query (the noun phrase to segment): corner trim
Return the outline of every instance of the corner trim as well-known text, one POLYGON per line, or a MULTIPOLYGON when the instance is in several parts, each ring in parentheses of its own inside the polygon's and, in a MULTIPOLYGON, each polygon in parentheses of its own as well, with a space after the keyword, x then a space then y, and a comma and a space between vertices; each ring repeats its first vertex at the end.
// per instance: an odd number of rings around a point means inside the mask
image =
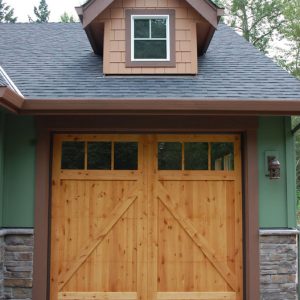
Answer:
POLYGON ((244 207, 244 229, 245 233, 244 237, 245 249, 245 267, 246 271, 245 286, 246 288, 245 299, 249 300, 260 299, 260 278, 259 274, 260 270, 259 253, 259 211, 258 188, 258 175, 257 130, 248 129, 244 135, 244 176, 243 180, 244 184, 244 200, 245 198, 244 207))

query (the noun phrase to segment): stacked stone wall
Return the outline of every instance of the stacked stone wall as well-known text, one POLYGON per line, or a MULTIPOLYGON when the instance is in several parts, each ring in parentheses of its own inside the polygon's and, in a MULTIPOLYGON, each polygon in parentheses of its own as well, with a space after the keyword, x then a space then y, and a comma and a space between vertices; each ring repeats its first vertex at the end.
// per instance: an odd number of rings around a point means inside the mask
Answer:
POLYGON ((18 230, 8 230, 4 229, 1 233, 0 242, 0 268, 1 272, 0 277, 0 299, 27 300, 32 299, 32 286, 33 264, 33 230, 22 229, 18 230))
POLYGON ((298 236, 296 231, 290 230, 275 231, 267 230, 265 231, 261 231, 260 242, 260 278, 261 300, 294 300, 298 299, 297 293, 298 281, 298 236))

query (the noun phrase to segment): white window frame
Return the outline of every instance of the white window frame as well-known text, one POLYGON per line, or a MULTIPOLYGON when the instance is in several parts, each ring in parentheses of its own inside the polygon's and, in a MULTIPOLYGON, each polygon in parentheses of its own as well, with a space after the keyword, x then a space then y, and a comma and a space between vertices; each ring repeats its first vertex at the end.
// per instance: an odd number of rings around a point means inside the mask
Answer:
MULTIPOLYGON (((170 61, 170 16, 168 15, 131 15, 131 61, 137 61, 141 62, 143 61, 147 62, 148 61, 170 61), (167 46, 166 44, 167 58, 165 59, 135 59, 134 56, 134 41, 137 40, 166 40, 167 46), (155 19, 166 19, 166 38, 151 38, 151 35, 148 39, 146 38, 134 38, 134 20, 136 20, 137 19, 148 19, 146 20, 155 19)), ((150 23, 150 27, 149 29, 151 34, 151 21, 150 23)))

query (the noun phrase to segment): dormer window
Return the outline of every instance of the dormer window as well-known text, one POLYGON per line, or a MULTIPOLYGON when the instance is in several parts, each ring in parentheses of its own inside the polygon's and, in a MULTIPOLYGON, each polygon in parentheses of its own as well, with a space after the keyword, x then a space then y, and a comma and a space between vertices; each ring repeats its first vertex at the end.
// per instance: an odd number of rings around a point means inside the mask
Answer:
POLYGON ((169 15, 155 15, 151 16, 143 15, 131 15, 131 60, 134 61, 170 61, 170 44, 169 21, 169 15))
POLYGON ((137 9, 131 9, 126 11, 126 67, 176 67, 175 55, 176 51, 175 46, 175 10, 161 9, 151 10, 147 9, 143 10, 137 9))

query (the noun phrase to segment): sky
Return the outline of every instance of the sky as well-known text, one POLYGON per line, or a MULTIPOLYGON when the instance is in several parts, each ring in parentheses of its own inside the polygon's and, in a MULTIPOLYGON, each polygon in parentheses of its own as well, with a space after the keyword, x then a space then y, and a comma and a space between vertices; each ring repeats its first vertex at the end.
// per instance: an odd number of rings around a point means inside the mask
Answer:
MULTIPOLYGON (((85 0, 46 0, 48 7, 51 12, 49 22, 56 22, 60 20, 60 16, 66 11, 69 14, 77 18, 77 14, 74 8, 76 6, 78 6, 85 2, 85 0)), ((4 2, 14 8, 15 16, 19 17, 18 18, 17 22, 28 22, 28 14, 34 19, 33 7, 39 5, 40 0, 4 0, 4 2)))

